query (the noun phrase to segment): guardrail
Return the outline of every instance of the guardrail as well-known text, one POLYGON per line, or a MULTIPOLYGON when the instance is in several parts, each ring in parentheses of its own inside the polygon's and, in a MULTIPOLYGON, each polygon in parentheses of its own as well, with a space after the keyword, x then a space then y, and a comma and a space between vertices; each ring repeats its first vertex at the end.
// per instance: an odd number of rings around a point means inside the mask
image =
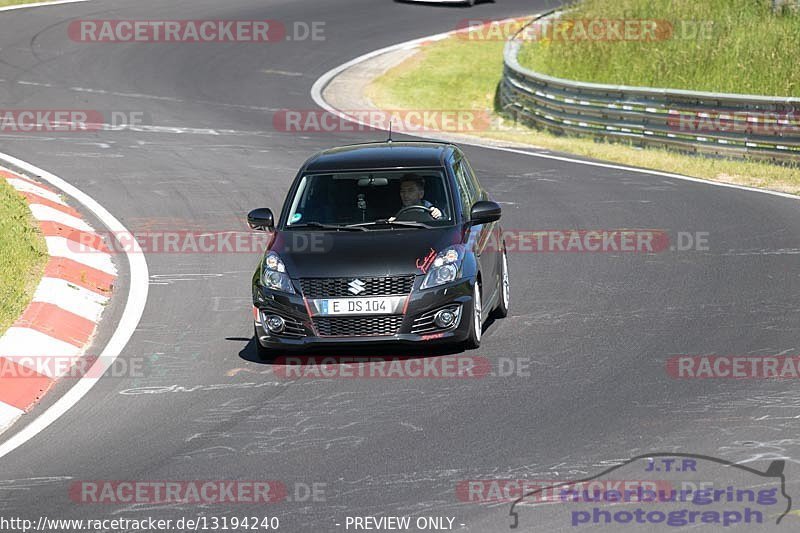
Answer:
MULTIPOLYGON (((499 91, 500 103, 517 121, 559 133, 624 140, 634 144, 667 147, 679 150, 732 157, 748 157, 787 163, 800 163, 800 98, 786 98, 587 83, 558 78, 535 72, 519 65, 518 56, 526 30, 527 24, 506 43, 504 51, 504 72, 499 91)), ((529 25, 558 14, 550 11, 530 21, 529 25)))

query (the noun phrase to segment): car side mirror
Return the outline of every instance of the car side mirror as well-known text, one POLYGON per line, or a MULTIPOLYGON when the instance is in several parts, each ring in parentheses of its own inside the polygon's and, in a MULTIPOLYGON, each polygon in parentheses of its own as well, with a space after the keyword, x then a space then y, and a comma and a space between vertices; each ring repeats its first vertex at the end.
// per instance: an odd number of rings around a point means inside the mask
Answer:
POLYGON ((272 211, 268 208, 258 208, 249 212, 247 216, 248 224, 252 230, 268 231, 274 231, 274 219, 272 211))
POLYGON ((500 205, 492 201, 477 201, 472 207, 470 213, 470 225, 477 225, 493 222, 499 220, 501 217, 501 209, 500 205))

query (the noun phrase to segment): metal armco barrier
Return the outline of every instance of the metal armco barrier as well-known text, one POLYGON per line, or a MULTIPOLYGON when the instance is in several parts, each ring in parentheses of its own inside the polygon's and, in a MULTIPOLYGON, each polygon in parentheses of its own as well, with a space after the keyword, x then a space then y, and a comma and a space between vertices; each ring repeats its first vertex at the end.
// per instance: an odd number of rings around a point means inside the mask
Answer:
MULTIPOLYGON (((622 140, 635 144, 665 147, 686 151, 732 157, 745 157, 800 164, 800 98, 786 98, 586 83, 548 76, 523 67, 519 64, 518 56, 527 28, 523 28, 506 43, 504 54, 504 71, 499 94, 501 106, 519 122, 559 133, 622 140)), ((534 19, 529 25, 555 14, 551 12, 534 19)))

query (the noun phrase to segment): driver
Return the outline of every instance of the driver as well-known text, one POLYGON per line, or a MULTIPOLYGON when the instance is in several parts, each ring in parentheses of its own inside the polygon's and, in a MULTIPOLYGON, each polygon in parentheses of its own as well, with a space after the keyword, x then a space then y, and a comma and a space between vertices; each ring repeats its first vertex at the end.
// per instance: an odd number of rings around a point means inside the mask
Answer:
MULTIPOLYGON (((400 188, 400 195, 403 208, 415 205, 420 205, 427 208, 432 218, 439 219, 442 217, 442 211, 438 208, 428 201, 423 199, 425 189, 424 184, 424 178, 420 177, 415 174, 406 174, 401 177, 400 188)), ((389 220, 392 220, 396 217, 393 217, 389 220)))

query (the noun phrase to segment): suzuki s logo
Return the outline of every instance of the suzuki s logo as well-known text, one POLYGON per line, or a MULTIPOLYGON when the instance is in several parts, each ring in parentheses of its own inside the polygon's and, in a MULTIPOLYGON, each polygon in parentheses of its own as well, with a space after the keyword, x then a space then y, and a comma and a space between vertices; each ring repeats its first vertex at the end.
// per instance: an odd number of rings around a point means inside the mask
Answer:
POLYGON ((348 290, 351 294, 357 295, 365 291, 365 283, 358 279, 356 279, 348 284, 349 289, 348 290))

